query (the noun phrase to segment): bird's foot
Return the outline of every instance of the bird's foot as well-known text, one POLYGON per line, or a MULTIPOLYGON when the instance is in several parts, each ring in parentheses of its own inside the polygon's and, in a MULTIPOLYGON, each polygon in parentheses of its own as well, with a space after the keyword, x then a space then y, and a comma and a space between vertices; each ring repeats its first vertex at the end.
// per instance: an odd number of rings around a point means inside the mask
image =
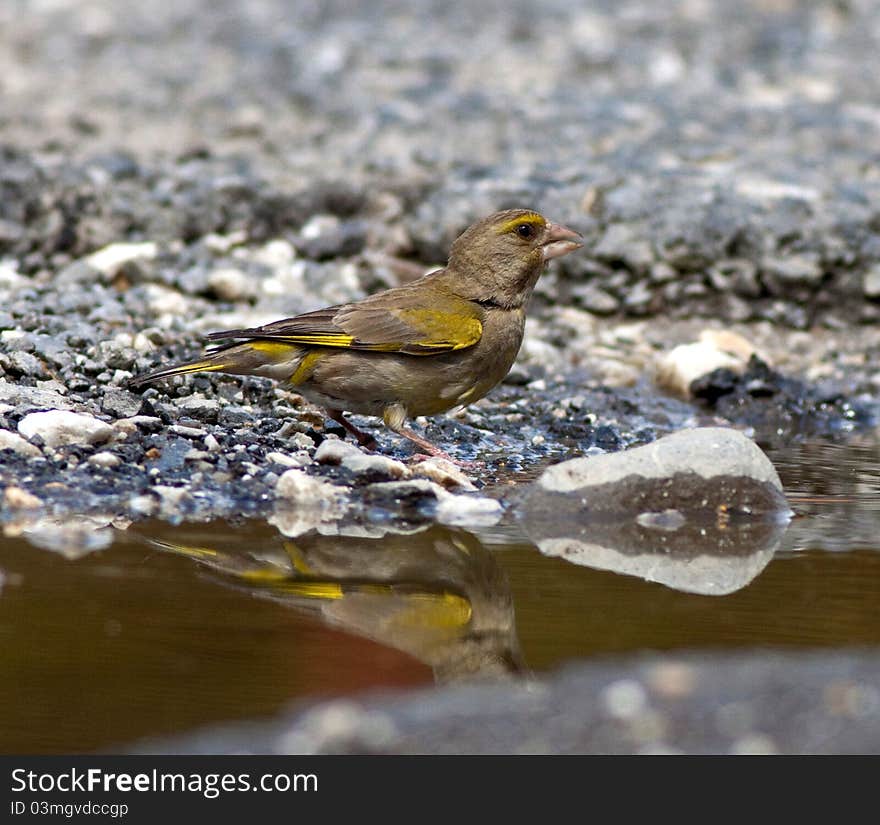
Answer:
POLYGON ((359 431, 360 435, 355 436, 357 439, 359 445, 365 449, 371 451, 376 451, 378 448, 378 443, 374 437, 366 433, 359 431))
POLYGON ((375 451, 378 447, 376 439, 370 434, 361 430, 346 419, 341 411, 329 410, 327 412, 328 417, 340 424, 348 433, 354 436, 360 446, 371 451, 375 451))
POLYGON ((482 466, 479 462, 465 461, 454 458, 419 434, 401 423, 391 422, 386 418, 386 423, 396 432, 409 440, 423 451, 412 455, 412 461, 421 461, 433 458, 441 459, 461 468, 474 468, 482 466))

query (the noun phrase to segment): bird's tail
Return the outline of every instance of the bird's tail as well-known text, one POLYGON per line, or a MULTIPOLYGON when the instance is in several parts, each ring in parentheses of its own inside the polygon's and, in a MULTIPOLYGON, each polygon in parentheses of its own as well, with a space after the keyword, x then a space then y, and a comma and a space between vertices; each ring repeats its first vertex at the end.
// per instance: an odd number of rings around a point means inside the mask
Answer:
POLYGON ((192 373, 214 371, 223 371, 224 363, 217 363, 209 357, 204 359, 158 369, 129 379, 126 383, 127 388, 136 388, 164 378, 192 373))
POLYGON ((306 350, 299 346, 255 340, 242 343, 225 344, 208 349, 201 359, 161 368, 129 379, 126 383, 127 388, 135 388, 168 377, 204 372, 221 372, 238 375, 254 375, 289 381, 297 372, 303 361, 306 350))

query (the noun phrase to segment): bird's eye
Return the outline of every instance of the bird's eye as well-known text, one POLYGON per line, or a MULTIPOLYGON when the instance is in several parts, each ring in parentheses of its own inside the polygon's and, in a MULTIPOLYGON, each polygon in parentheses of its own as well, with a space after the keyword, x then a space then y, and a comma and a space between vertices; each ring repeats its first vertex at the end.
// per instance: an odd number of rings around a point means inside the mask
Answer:
POLYGON ((523 223, 516 226, 515 231, 518 236, 524 239, 530 239, 534 237, 535 231, 534 227, 531 224, 523 223))

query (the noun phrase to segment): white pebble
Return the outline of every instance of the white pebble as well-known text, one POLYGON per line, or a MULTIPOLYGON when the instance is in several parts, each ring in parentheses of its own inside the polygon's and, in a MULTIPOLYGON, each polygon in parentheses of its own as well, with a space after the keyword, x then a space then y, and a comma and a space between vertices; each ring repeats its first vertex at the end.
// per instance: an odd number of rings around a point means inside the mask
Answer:
POLYGON ((89 415, 62 410, 50 410, 50 411, 30 413, 18 425, 19 432, 27 438, 40 437, 47 446, 52 447, 73 444, 95 444, 105 442, 112 437, 114 430, 108 424, 89 415))
POLYGON ((611 683, 603 691, 601 695, 601 701, 605 709, 610 716, 620 719, 631 719, 644 711, 647 706, 647 693, 640 683, 632 679, 622 679, 611 683))
POLYGON ((102 467, 109 468, 117 467, 122 463, 120 457, 114 454, 106 451, 102 451, 93 455, 88 459, 88 463, 91 464, 102 467))
POLYGON ((155 242, 145 242, 143 243, 117 243, 111 244, 93 253, 86 258, 88 264, 106 276, 111 277, 117 273, 123 265, 134 260, 152 260, 158 255, 158 248, 155 242))
POLYGON ((0 430, 0 451, 6 450, 10 450, 19 455, 30 457, 35 457, 41 455, 40 450, 19 435, 7 430, 0 430))

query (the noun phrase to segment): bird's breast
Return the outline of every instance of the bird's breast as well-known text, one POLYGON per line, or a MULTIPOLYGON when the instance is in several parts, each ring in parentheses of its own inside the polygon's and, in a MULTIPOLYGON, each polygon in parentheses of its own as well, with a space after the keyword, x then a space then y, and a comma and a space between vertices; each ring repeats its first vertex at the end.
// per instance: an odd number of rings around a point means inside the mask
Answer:
POLYGON ((482 398, 504 379, 515 361, 523 339, 525 315, 523 309, 503 310, 499 308, 488 311, 483 321, 483 332, 480 342, 474 347, 460 354, 461 372, 449 381, 438 393, 452 407, 470 404, 482 398))

